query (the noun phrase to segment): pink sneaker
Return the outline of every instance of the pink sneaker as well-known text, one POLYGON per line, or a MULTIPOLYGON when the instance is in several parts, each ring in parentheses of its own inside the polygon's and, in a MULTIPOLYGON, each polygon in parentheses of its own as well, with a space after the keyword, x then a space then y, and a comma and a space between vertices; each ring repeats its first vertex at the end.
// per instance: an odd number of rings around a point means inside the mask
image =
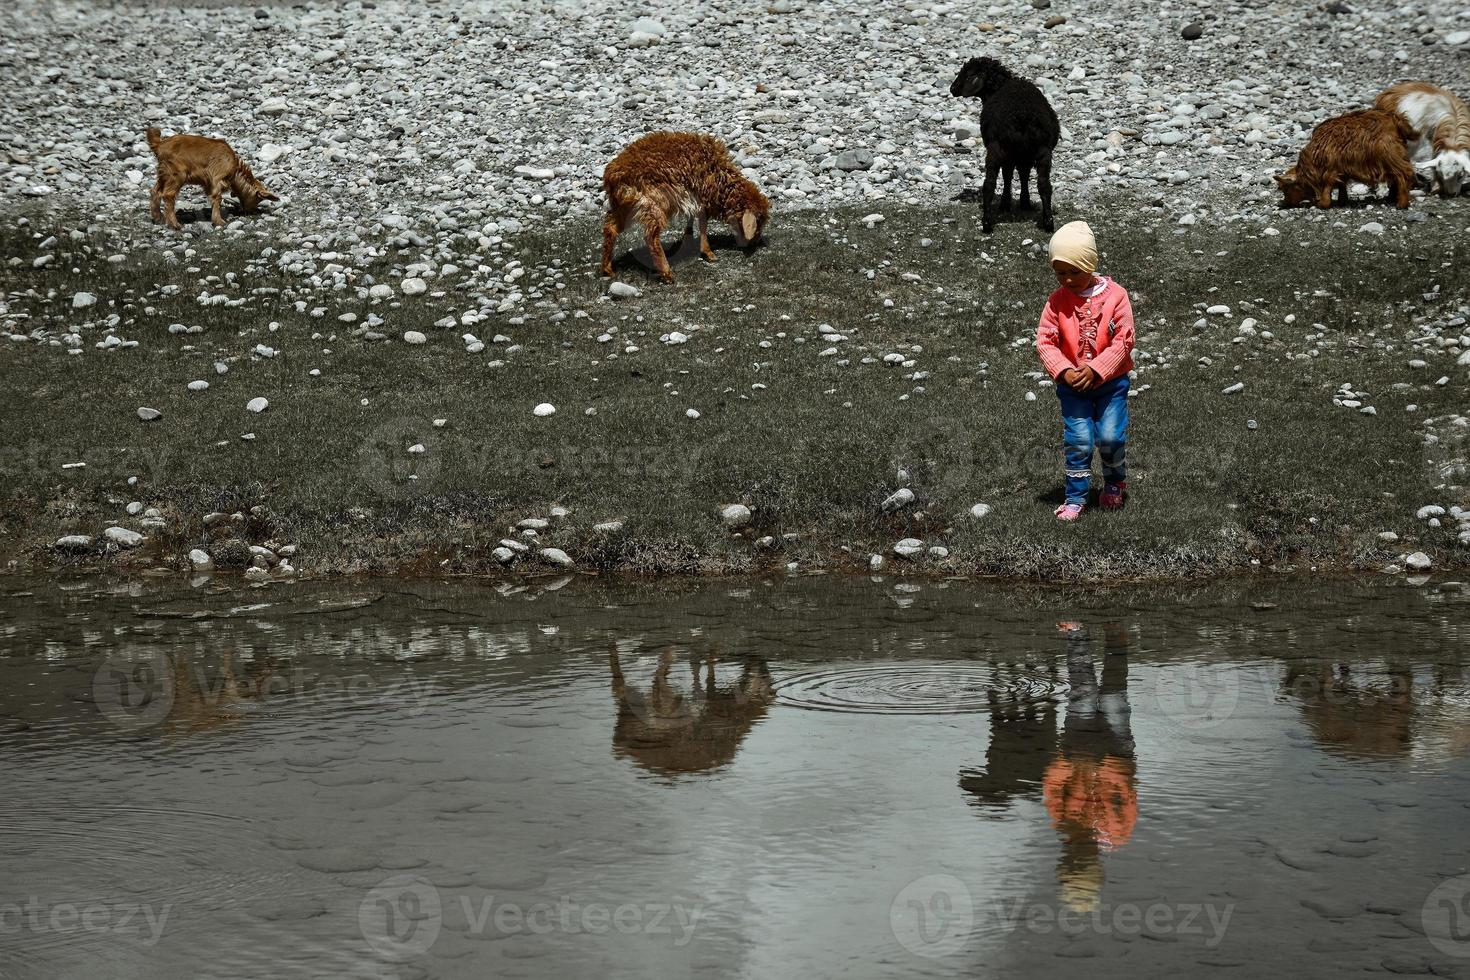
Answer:
POLYGON ((1064 503, 1057 508, 1054 513, 1057 518, 1062 521, 1074 521, 1078 520, 1084 508, 1082 504, 1064 503))
POLYGON ((1126 482, 1106 483, 1100 498, 1100 504, 1105 510, 1120 510, 1124 505, 1127 486, 1126 482))

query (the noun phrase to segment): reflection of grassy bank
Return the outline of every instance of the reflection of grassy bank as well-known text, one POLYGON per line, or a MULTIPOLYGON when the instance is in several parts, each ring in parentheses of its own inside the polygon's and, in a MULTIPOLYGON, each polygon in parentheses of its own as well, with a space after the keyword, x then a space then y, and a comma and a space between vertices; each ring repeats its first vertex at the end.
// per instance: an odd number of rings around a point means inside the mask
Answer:
POLYGON ((856 568, 906 535, 950 548, 949 560, 918 563, 934 571, 1073 577, 1197 575, 1286 559, 1337 565, 1386 559, 1375 534, 1393 529, 1417 547, 1453 549, 1454 525, 1431 531, 1412 515, 1421 504, 1466 502, 1441 489, 1418 439, 1423 419, 1464 410, 1464 370, 1436 347, 1410 348, 1415 321, 1465 298, 1422 299, 1445 275, 1426 255, 1458 261, 1455 229, 1439 218, 1412 226, 1391 215, 1378 238, 1283 214, 1278 238, 1196 226, 1181 236, 1143 216, 1107 231, 1105 268, 1134 290, 1142 352, 1131 444, 1133 502, 1123 515, 1090 514, 1079 527, 1057 527, 1050 514, 1060 481, 1059 422, 1052 392, 1024 376, 1038 367, 1028 339, 1051 280, 1041 255, 1019 245, 1035 228, 1009 223, 983 238, 965 204, 921 211, 875 206, 778 222, 769 246, 748 257, 717 243, 719 265, 679 264, 674 287, 658 287, 634 258, 623 258, 619 277, 645 290, 638 300, 602 301, 593 223, 522 236, 514 255, 528 266, 523 325, 499 313, 474 326, 438 329, 433 322, 474 307, 473 290, 404 298, 400 309, 355 298, 354 289, 313 292, 217 235, 196 241, 195 273, 153 258, 108 265, 106 245, 35 271, 29 237, 6 242, 23 264, 0 274, 26 330, 105 318, 110 300, 136 350, 95 351, 102 329, 85 331, 83 355, 27 342, 5 345, 10 434, 1 472, 8 551, 30 563, 64 562, 45 547, 61 535, 134 525, 122 508, 131 499, 160 509, 169 523, 124 562, 179 565, 188 549, 211 540, 201 515, 265 505, 248 538, 298 542, 300 567, 310 570, 469 572, 500 567, 489 554, 515 522, 561 504, 572 512, 543 535, 586 567, 640 571, 728 571, 793 560, 856 568), (733 539, 714 516, 719 503, 750 503, 755 526, 733 539), (878 511, 903 468, 918 499, 894 516, 878 511), (1331 403, 1342 382, 1368 392, 1375 417, 1331 403), (348 335, 372 311, 383 317, 387 344, 348 335), (241 307, 198 305, 201 290, 248 298, 241 307), (1276 336, 1232 343, 1245 316, 1276 336), (101 297, 98 307, 72 312, 70 296, 83 288, 101 297), (1233 308, 1195 331, 1199 303, 1233 308), (465 331, 490 344, 481 355, 464 352, 465 331), (233 270, 244 288, 198 281, 233 270), (205 326, 200 335, 169 336, 172 322, 205 326), (597 534, 592 524, 625 517, 622 531, 597 534), (424 347, 398 340, 408 328, 430 335, 424 347), (965 514, 979 500, 995 509, 978 523, 965 514), (855 220, 874 209, 887 219, 870 230, 855 220), (160 408, 163 420, 140 423, 137 407, 160 408), (243 405, 261 394, 271 409, 254 416, 243 405), (259 342, 281 350, 276 358, 250 357, 259 342), (540 401, 558 406, 551 419, 531 415, 540 401), (215 375, 214 361, 239 355, 226 375, 215 375), (675 329, 691 339, 673 346, 658 339, 675 329), (913 359, 909 368, 881 362, 893 352, 913 359), (850 338, 829 343, 819 323, 850 338), (568 270, 555 289, 553 258, 568 270), (1220 395, 1236 379, 1244 393, 1220 395))

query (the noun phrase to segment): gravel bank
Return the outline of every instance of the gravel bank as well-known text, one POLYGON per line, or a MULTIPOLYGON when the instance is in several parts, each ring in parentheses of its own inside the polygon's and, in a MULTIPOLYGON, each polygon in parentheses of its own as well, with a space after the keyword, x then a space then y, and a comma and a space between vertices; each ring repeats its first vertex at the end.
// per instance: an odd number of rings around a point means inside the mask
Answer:
MULTIPOLYGON (((1079 211, 1098 190, 1121 190, 1184 218, 1265 222, 1275 209, 1268 175, 1286 165, 1321 118, 1367 104, 1389 82, 1413 76, 1464 89, 1470 49, 1462 4, 1443 2, 1391 7, 1382 4, 1077 2, 955 3, 648 3, 639 17, 614 4, 428 2, 328 5, 93 5, 23 2, 11 6, 0 54, 10 112, 0 134, 0 195, 14 205, 29 197, 81 210, 147 241, 171 241, 144 223, 152 160, 142 139, 144 125, 227 137, 286 200, 279 219, 249 229, 291 247, 340 245, 395 232, 443 257, 483 250, 479 239, 598 208, 600 169, 619 147, 646 130, 696 128, 724 137, 781 210, 871 199, 913 204, 946 199, 978 181, 977 102, 949 97, 948 86, 965 57, 990 53, 1044 87, 1067 128, 1057 165, 1059 220, 1079 211)), ((496 269, 469 278, 491 287, 496 269)))

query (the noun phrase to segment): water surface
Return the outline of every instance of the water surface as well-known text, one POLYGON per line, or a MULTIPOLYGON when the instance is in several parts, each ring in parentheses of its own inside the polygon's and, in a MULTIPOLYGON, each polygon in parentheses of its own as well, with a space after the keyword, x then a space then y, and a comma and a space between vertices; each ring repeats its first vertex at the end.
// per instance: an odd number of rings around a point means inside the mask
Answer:
POLYGON ((819 578, 647 587, 564 579, 513 586, 358 583, 351 586, 89 581, 10 588, 0 602, 0 977, 1077 976, 1404 972, 1470 977, 1470 591, 1458 583, 1326 580, 1214 584, 1185 591, 1063 591, 819 578))

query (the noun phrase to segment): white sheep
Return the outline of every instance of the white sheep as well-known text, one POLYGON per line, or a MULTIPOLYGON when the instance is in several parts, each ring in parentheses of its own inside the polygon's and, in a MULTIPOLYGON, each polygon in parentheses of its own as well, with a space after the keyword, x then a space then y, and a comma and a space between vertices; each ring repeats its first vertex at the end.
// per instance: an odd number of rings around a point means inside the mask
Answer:
POLYGON ((1441 194, 1445 196, 1457 195, 1465 188, 1470 171, 1470 110, 1463 101, 1447 90, 1424 81, 1408 81, 1398 83, 1384 90, 1375 101, 1375 108, 1400 114, 1420 136, 1406 145, 1419 176, 1432 184, 1437 176, 1441 194))

